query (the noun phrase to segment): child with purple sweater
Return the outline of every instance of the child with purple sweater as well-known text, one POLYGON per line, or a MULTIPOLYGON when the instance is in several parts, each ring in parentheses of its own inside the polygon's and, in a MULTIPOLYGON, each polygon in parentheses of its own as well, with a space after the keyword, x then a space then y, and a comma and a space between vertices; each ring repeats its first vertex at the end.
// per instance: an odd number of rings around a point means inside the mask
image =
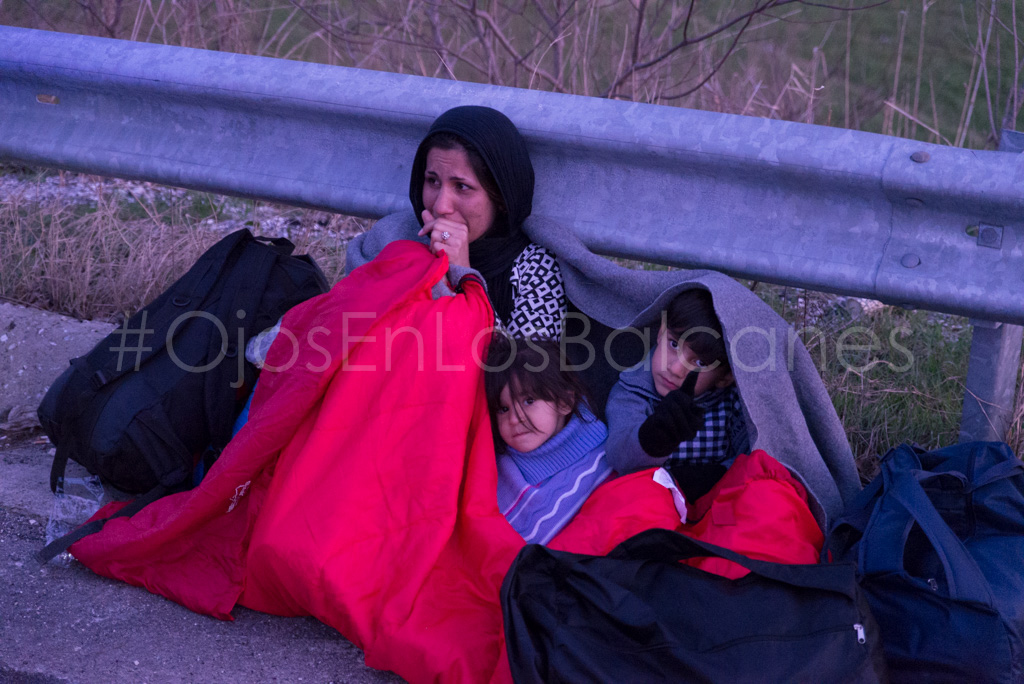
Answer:
POLYGON ((558 342, 546 339, 511 339, 497 332, 488 354, 485 384, 497 455, 499 508, 508 521, 527 542, 546 544, 570 521, 596 487, 613 473, 605 458, 606 426, 594 416, 588 405, 585 389, 576 374, 563 369, 558 342))

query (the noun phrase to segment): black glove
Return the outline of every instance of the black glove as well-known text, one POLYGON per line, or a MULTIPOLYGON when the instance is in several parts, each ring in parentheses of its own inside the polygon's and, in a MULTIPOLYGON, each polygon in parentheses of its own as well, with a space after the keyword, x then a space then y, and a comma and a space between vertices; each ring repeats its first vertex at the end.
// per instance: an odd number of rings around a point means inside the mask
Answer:
POLYGON ((698 375, 698 371, 691 371, 687 376, 682 386, 670 392, 658 403, 653 412, 639 428, 638 437, 640 445, 647 454, 655 458, 665 458, 676 450, 681 443, 693 439, 704 423, 705 410, 697 405, 693 396, 698 375))

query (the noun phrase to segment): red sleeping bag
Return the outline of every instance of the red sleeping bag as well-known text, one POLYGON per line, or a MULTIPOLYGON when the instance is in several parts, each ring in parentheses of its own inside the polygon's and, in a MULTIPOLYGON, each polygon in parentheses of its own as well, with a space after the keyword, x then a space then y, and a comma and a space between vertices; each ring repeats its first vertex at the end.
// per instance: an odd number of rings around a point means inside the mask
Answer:
MULTIPOLYGON (((807 504, 807 490, 777 461, 761 449, 748 454, 740 455, 719 482, 710 491, 688 507, 686 525, 679 528, 683 534, 735 551, 753 559, 792 564, 812 564, 818 562, 824 540, 823 535, 807 504)), ((734 579, 745 576, 749 571, 730 561, 719 558, 696 558, 684 562, 706 571, 734 579)))
MULTIPOLYGON (((503 576, 524 542, 499 513, 496 496, 496 465, 479 361, 494 317, 482 286, 469 282, 463 294, 433 300, 430 289, 446 275, 448 263, 415 242, 397 242, 324 294, 290 310, 271 349, 252 403, 249 422, 235 437, 198 488, 158 500, 130 518, 111 519, 102 531, 75 543, 69 550, 94 572, 146 588, 198 612, 228 620, 235 603, 278 615, 312 615, 332 626, 364 650, 367 665, 393 671, 410 681, 509 681, 498 595, 503 576)), ((552 545, 582 552, 610 548, 642 529, 679 525, 669 492, 650 480, 650 472, 615 480, 599 489, 552 545)), ((110 504, 94 517, 107 517, 124 504, 110 504)))

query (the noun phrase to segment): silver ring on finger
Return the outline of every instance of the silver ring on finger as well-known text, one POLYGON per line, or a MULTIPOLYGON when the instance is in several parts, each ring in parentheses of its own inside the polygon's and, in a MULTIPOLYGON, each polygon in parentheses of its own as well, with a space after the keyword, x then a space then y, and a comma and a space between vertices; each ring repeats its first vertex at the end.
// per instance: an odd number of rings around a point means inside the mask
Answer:
POLYGON ((447 242, 451 235, 449 231, 443 231, 441 235, 441 238, 443 242, 447 242))

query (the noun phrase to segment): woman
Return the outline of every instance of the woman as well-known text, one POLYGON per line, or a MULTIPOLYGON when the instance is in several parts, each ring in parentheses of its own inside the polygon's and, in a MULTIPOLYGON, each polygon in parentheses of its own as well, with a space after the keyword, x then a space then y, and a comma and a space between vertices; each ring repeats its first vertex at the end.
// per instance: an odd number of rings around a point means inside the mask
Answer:
MULTIPOLYGON (((347 258, 348 273, 372 260, 387 244, 399 239, 425 239, 434 254, 445 253, 449 261, 449 281, 456 290, 467 276, 478 276, 485 284, 495 315, 495 325, 517 336, 560 338, 566 309, 563 280, 554 254, 527 238, 522 226, 532 211, 534 172, 525 141, 515 126, 503 113, 483 106, 461 106, 448 110, 436 119, 418 148, 413 161, 409 193, 416 220, 407 212, 388 215, 350 243, 347 258)), ((246 359, 261 367, 280 328, 280 323, 249 342, 246 359)), ((248 402, 234 426, 237 433, 248 419, 248 402)))
MULTIPOLYGON (((435 120, 415 154, 410 183, 410 200, 421 228, 415 236, 428 239, 431 252, 448 254, 451 284, 457 285, 470 270, 478 272, 485 282, 499 324, 515 335, 560 338, 566 303, 561 273, 552 253, 529 240, 522 226, 531 213, 534 188, 534 173, 525 141, 515 126, 503 113, 483 106, 460 106, 447 111, 435 120)), ((384 245, 395 239, 412 238, 409 215, 403 213, 387 217, 349 244, 348 272, 372 259, 384 245)))

